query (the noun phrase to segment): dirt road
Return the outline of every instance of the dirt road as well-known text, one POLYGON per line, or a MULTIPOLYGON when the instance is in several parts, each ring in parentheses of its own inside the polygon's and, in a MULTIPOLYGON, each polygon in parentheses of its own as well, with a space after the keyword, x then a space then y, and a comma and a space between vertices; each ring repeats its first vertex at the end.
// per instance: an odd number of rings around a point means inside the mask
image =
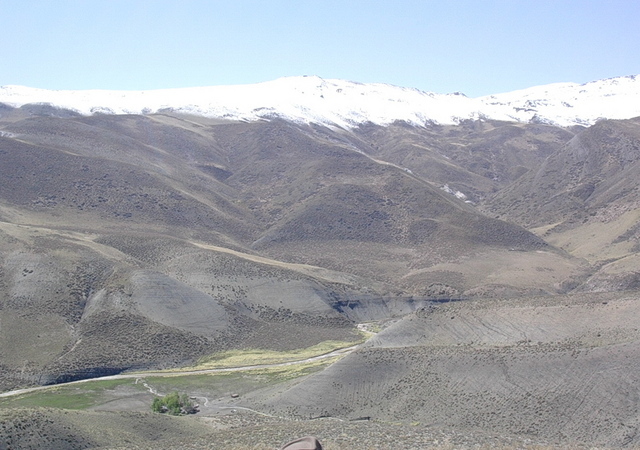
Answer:
POLYGON ((94 381, 114 380, 123 379, 139 379, 147 377, 162 377, 192 375, 196 375, 231 372, 282 367, 308 363, 338 356, 343 356, 352 352, 358 345, 340 349, 324 354, 300 360, 269 364, 262 364, 236 367, 208 369, 188 371, 161 371, 139 372, 125 373, 114 375, 87 379, 51 385, 20 389, 0 393, 0 398, 4 398, 38 391, 56 387, 74 385, 94 381))

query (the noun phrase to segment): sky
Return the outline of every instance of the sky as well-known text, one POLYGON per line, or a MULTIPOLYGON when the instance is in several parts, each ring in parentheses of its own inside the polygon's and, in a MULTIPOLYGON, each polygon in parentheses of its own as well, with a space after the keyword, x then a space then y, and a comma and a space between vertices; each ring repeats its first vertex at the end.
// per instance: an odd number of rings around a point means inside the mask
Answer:
POLYGON ((461 92, 472 98, 557 82, 584 82, 619 76, 640 74, 640 0, 269 0, 0 0, 0 85, 21 85, 46 89, 87 89, 138 90, 257 83, 287 76, 313 75, 368 83, 377 82, 441 93, 461 92))

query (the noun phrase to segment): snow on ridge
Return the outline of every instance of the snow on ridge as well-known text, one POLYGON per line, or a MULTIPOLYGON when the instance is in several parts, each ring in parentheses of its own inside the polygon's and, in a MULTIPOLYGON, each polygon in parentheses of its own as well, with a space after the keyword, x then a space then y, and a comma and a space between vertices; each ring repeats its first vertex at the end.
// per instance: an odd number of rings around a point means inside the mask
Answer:
POLYGON ((521 122, 539 121, 561 126, 584 125, 591 125, 600 119, 624 119, 640 116, 640 78, 634 75, 594 81, 582 84, 572 83, 559 83, 534 87, 502 94, 481 97, 480 100, 494 108, 510 110, 510 114, 514 120, 521 122))
POLYGON ((138 91, 85 90, 81 91, 36 89, 20 86, 0 86, 0 102, 16 107, 31 103, 48 104, 87 115, 98 113, 125 114, 148 114, 168 109, 177 112, 227 119, 253 121, 278 117, 300 123, 312 123, 349 128, 368 122, 385 126, 397 120, 420 126, 429 123, 454 124, 466 119, 493 119, 524 122, 541 122, 563 126, 590 125, 601 118, 619 119, 640 116, 640 77, 630 76, 595 81, 583 84, 559 83, 477 98, 469 98, 461 94, 439 94, 378 83, 360 83, 314 76, 302 77, 287 77, 255 84, 138 91))

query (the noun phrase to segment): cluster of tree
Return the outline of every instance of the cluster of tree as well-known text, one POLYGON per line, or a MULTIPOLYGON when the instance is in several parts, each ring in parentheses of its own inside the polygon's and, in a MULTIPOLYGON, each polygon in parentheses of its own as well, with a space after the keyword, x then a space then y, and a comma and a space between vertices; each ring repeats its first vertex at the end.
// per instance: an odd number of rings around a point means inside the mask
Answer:
POLYGON ((155 397, 151 407, 153 412, 166 413, 173 415, 193 414, 197 412, 197 409, 186 393, 181 395, 177 392, 173 392, 163 397, 155 397))

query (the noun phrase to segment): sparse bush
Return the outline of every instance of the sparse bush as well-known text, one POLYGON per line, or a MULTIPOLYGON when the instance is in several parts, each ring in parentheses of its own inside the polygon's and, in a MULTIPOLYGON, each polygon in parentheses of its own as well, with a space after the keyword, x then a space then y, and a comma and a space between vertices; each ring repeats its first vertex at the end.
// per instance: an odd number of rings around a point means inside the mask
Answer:
POLYGON ((164 404, 163 400, 159 397, 155 397, 153 400, 152 405, 152 411, 160 413, 163 412, 163 408, 164 404))

